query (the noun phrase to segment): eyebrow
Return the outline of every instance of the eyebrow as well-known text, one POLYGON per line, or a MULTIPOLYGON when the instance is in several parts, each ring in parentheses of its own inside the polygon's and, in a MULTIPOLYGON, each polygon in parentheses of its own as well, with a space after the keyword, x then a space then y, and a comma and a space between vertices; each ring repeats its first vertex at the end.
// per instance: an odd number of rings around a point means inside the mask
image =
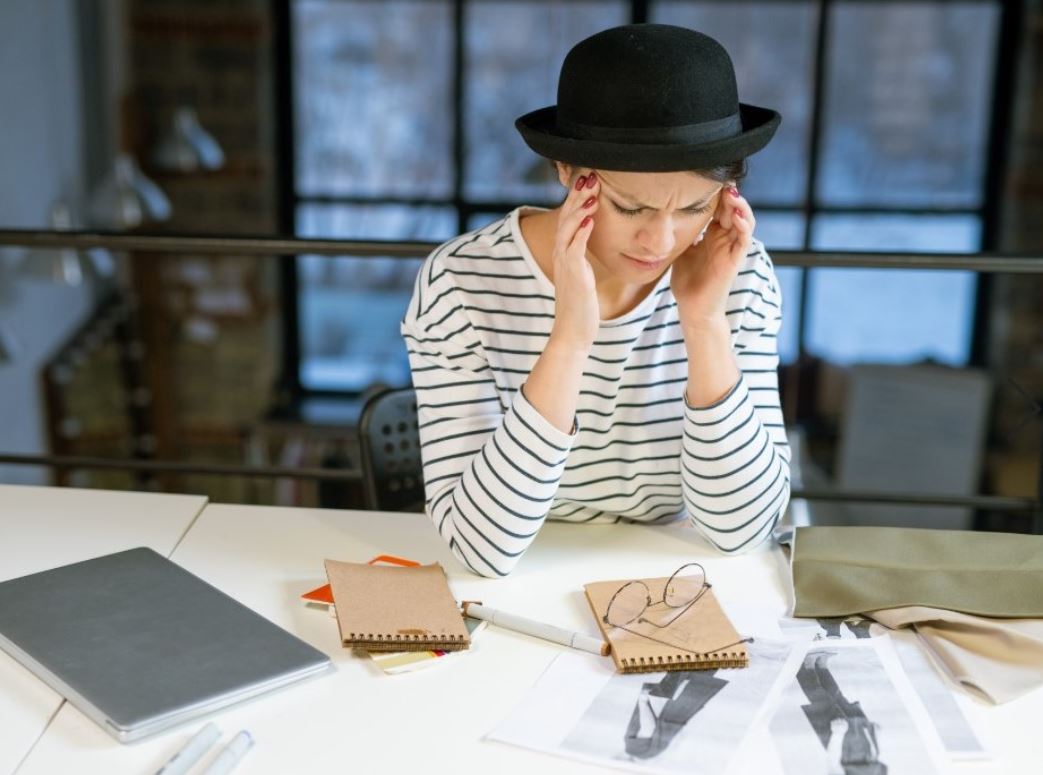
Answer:
MULTIPOLYGON (((715 191, 687 206, 679 209, 685 210, 696 209, 703 207, 719 192, 715 191)), ((642 203, 634 197, 628 194, 618 191, 618 195, 636 208, 649 209, 658 209, 642 203)))

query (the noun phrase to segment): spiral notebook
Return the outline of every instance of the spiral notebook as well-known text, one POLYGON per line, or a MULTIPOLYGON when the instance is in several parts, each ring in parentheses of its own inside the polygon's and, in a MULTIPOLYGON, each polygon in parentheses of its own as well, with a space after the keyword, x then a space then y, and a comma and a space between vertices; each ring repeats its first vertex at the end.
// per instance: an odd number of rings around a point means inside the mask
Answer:
POLYGON ((325 565, 332 592, 341 638, 344 645, 371 652, 440 650, 455 651, 467 649, 471 642, 462 615, 452 594, 443 568, 438 564, 403 567, 373 565, 326 560, 325 565))
MULTIPOLYGON (((614 593, 630 580, 592 582, 583 586, 587 599, 603 636, 611 645, 611 654, 618 672, 628 673, 748 667, 749 656, 746 644, 721 607, 711 588, 704 593, 690 609, 663 630, 650 624, 632 623, 624 630, 606 623, 602 617, 614 593)), ((669 578, 641 579, 653 591, 662 590, 669 578)), ((659 606, 650 612, 668 610, 659 606)))

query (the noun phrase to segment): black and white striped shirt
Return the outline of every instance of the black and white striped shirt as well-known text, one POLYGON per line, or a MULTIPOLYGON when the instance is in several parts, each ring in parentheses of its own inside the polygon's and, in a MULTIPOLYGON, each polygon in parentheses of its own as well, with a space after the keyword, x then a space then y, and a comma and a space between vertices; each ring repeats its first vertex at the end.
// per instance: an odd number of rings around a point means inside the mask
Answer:
POLYGON ((501 576, 511 572, 547 518, 579 522, 626 521, 659 524, 684 516, 719 550, 730 553, 749 548, 768 536, 789 498, 789 455, 777 390, 777 338, 781 316, 781 298, 772 264, 761 243, 755 239, 730 293, 727 315, 741 376, 733 391, 713 406, 695 409, 684 402, 688 366, 668 271, 638 306, 617 319, 603 320, 583 373, 573 435, 563 433, 542 417, 520 390, 547 342, 554 318, 554 287, 535 261, 521 235, 518 210, 483 228, 456 238, 435 249, 421 268, 402 327, 418 399, 420 438, 428 514, 457 557, 478 575, 501 576))

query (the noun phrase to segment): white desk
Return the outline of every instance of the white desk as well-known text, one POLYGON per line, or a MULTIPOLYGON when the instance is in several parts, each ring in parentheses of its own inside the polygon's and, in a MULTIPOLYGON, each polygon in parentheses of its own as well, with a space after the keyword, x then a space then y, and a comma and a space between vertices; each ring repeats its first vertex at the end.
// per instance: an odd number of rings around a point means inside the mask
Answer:
MULTIPOLYGON (((596 632, 581 591, 582 582, 600 578, 663 575, 684 561, 701 561, 725 604, 757 599, 763 616, 774 617, 785 612, 784 567, 779 551, 765 549, 736 559, 719 557, 683 527, 654 528, 548 524, 513 575, 506 580, 481 580, 459 567, 424 516, 212 505, 207 507, 173 555, 177 562, 334 657, 336 672, 223 711, 215 719, 227 739, 240 728, 250 729, 257 742, 236 773, 343 772, 369 773, 414 771, 503 773, 516 772, 564 773, 601 772, 600 768, 480 740, 519 700, 563 647, 491 627, 481 635, 474 652, 414 674, 385 677, 366 659, 353 657, 339 645, 335 622, 323 613, 300 606, 298 594, 323 582, 322 560, 326 557, 362 561, 382 552, 445 565, 457 598, 473 599, 576 629, 596 632)), ((129 746, 121 746, 66 703, 18 772, 27 775, 72 771, 102 773, 155 771, 202 723, 196 723, 129 746)), ((954 766, 954 773, 1032 773, 1043 754, 1034 726, 1043 709, 1043 691, 997 709, 968 702, 973 723, 1002 757, 996 764, 954 766)))
MULTIPOLYGON (((0 485, 0 581, 105 554, 144 545, 168 556, 207 503, 204 496, 162 495, 75 489, 0 485)), ((12 773, 38 739, 63 702, 61 697, 4 653, 0 652, 0 773, 12 773)))

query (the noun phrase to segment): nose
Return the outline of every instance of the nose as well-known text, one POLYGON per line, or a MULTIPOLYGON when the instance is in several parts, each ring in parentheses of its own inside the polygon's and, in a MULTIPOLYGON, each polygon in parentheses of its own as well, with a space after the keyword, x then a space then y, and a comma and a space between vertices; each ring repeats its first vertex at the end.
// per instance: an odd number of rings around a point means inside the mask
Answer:
POLYGON ((672 251, 676 243, 672 219, 668 214, 656 213, 651 220, 644 223, 638 234, 638 245, 651 256, 658 258, 664 257, 672 251))

